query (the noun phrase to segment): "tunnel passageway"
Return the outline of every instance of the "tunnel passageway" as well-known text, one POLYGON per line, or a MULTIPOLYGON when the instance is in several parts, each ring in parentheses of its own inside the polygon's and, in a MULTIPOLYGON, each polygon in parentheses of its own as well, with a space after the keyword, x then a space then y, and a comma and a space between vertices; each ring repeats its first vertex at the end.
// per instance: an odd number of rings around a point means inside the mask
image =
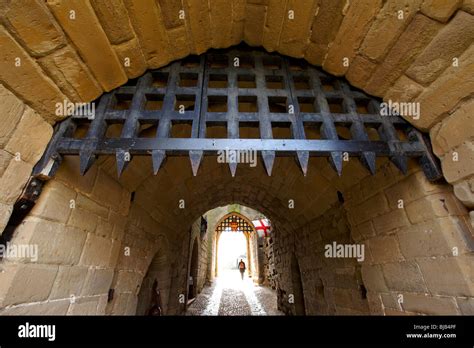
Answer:
POLYGON ((277 297, 276 292, 264 286, 256 286, 248 276, 241 280, 238 270, 227 270, 218 277, 212 285, 206 286, 194 302, 188 309, 186 315, 213 315, 226 316, 269 315, 284 315, 277 308, 277 297))

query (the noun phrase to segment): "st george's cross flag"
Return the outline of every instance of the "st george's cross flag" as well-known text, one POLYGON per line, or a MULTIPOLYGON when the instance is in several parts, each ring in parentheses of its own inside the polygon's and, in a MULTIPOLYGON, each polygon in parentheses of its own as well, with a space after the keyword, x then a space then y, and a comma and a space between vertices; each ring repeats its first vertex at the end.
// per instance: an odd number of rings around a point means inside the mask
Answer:
POLYGON ((257 230, 258 237, 267 237, 269 234, 271 230, 271 225, 269 220, 267 219, 256 219, 258 220, 253 220, 252 222, 255 227, 256 232, 257 230))

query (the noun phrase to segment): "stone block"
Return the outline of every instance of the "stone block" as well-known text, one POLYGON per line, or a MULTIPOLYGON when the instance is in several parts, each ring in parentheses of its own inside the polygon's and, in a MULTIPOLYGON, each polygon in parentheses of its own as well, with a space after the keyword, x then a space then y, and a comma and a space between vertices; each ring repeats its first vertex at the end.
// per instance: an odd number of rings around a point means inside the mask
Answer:
POLYGON ((71 303, 67 315, 97 315, 97 309, 100 298, 99 296, 93 296, 91 297, 83 297, 76 299, 74 303, 71 303))
POLYGON ((406 72, 406 75, 421 84, 426 86, 433 82, 447 67, 453 65, 453 59, 459 57, 472 43, 474 39, 474 16, 460 10, 449 23, 443 28, 439 32, 428 45, 424 51, 420 54, 406 72))
POLYGON ((388 90, 411 64, 424 49, 437 33, 443 25, 420 14, 416 14, 413 19, 403 32, 387 54, 385 58, 375 71, 371 79, 367 82, 365 91, 370 94, 383 97, 388 90))
POLYGON ((151 0, 146 0, 137 2, 130 0, 124 0, 132 25, 138 37, 149 67, 150 68, 156 68, 164 66, 169 62, 174 59, 174 55, 169 49, 169 43, 165 28, 161 17, 158 12, 155 1, 151 0))
MULTIPOLYGON (((263 42, 263 31, 265 20, 265 8, 264 6, 247 3, 246 8, 246 16, 244 28, 244 38, 245 42, 252 46, 261 46, 263 42)), ((225 17, 220 16, 221 11, 217 12, 218 8, 213 8, 213 4, 217 1, 214 0, 210 5, 211 15, 211 30, 214 28, 223 30, 216 38, 212 38, 213 47, 225 47, 222 41, 225 40, 226 30, 225 23, 228 22, 225 17)), ((221 5, 227 7, 224 2, 220 1, 221 5)))
POLYGON ((443 217, 455 215, 460 216, 467 214, 466 210, 460 202, 450 193, 439 193, 437 194, 430 195, 410 203, 406 207, 406 212, 410 221, 415 224, 424 221, 428 221, 438 217, 443 217))
POLYGON ((364 264, 361 268, 363 282, 368 291, 376 292, 384 292, 388 291, 388 289, 385 281, 383 272, 382 271, 382 267, 379 265, 368 265, 364 264))
POLYGON ((426 15, 441 22, 447 22, 456 10, 461 6, 462 0, 453 0, 449 1, 441 0, 424 0, 424 1, 421 7, 421 12, 426 15))
POLYGON ((116 45, 130 40, 134 38, 134 32, 127 14, 127 11, 122 1, 123 0, 114 0, 108 1, 92 0, 91 4, 99 20, 101 25, 107 36, 111 44, 116 45))
POLYGON ((94 100, 102 94, 102 89, 94 77, 73 48, 69 46, 65 47, 52 53, 49 55, 39 59, 38 62, 68 98, 75 102, 89 102, 94 100))
POLYGON ((419 9, 422 0, 402 0, 390 0, 385 2, 382 8, 378 13, 365 38, 361 46, 360 51, 363 55, 375 61, 381 61, 385 56, 389 50, 419 9), (399 18, 399 11, 403 11, 403 19, 399 18))
POLYGON ((10 1, 6 7, 3 17, 11 31, 18 37, 22 43, 26 46, 33 56, 38 56, 45 55, 66 44, 66 40, 62 31, 47 8, 42 1, 17 0, 19 1, 10 1))
POLYGON ((59 270, 55 281, 50 294, 49 299, 70 299, 79 296, 85 280, 88 271, 88 267, 70 266, 59 266, 59 270))
POLYGON ((421 270, 423 277, 428 288, 432 294, 454 296, 465 296, 472 297, 474 294, 474 274, 473 257, 469 255, 463 255, 460 256, 428 258, 418 259, 417 262, 421 270))
POLYGON ((0 310, 0 315, 23 316, 61 316, 66 315, 70 304, 69 300, 55 300, 53 301, 49 301, 24 305, 13 306, 0 310))
POLYGON ((105 91, 109 91, 123 84, 127 81, 127 77, 114 52, 98 20, 90 3, 77 0, 70 0, 66 1, 48 1, 47 5, 78 50, 84 60, 96 77, 101 86, 105 91), (74 11, 76 19, 70 19, 70 11, 74 11))
POLYGON ((427 292, 427 289, 423 279, 423 276, 417 264, 412 261, 405 261, 401 262, 389 263, 382 265, 383 272, 386 283, 388 287, 391 291, 425 292, 427 292))
POLYGON ((4 27, 0 27, 0 45, 2 48, 2 54, 0 58, 0 79, 9 89, 14 90, 16 94, 26 101, 49 122, 53 122, 61 118, 55 116, 56 103, 64 101, 70 102, 67 98, 51 80, 47 77, 39 66, 5 29, 4 27), (15 66, 15 62, 20 62, 20 66, 15 66))
POLYGON ((470 94, 470 91, 474 90, 474 46, 471 45, 459 58, 458 67, 451 66, 444 71, 434 82, 419 95, 415 101, 420 103, 420 120, 413 120, 412 124, 422 130, 426 130, 442 120, 464 99, 470 94))
MULTIPOLYGON (((287 11, 293 10, 294 19, 290 19, 288 13, 284 17, 285 19, 281 31, 278 51, 282 54, 291 56, 292 57, 302 58, 309 42, 309 38, 311 35, 311 30, 318 4, 318 1, 314 0, 310 0, 302 2, 298 0, 289 0, 287 4, 287 11)), ((265 24, 263 20, 261 24, 265 24)))
POLYGON ((383 236, 381 237, 375 237, 368 240, 368 243, 373 260, 373 262, 379 264, 389 262, 395 262, 405 260, 401 252, 396 236, 383 236))
MULTIPOLYGON (((401 75, 385 94, 384 98, 387 100, 391 100, 397 102, 410 102, 423 92, 424 88, 420 85, 406 76, 405 75, 401 75)), ((411 121, 409 120, 413 117, 407 116, 406 120, 411 121)))
POLYGON ((3 203, 8 204, 13 204, 17 199, 21 193, 25 184, 30 176, 34 165, 25 162, 21 160, 16 160, 14 157, 9 163, 0 179, 0 199, 3 203))
POLYGON ((23 161, 30 163, 34 165, 41 157, 52 136, 53 130, 50 124, 48 123, 39 115, 33 110, 27 107, 21 119, 7 144, 4 149, 16 155, 18 153, 23 161))
POLYGON ((51 266, 32 264, 13 264, 9 263, 3 265, 0 274, 0 306, 4 307, 16 304, 42 301, 47 299, 49 295, 58 270, 58 266, 51 266))
POLYGON ((440 157, 446 154, 451 150, 462 144, 464 141, 472 139, 474 136, 474 98, 473 100, 462 103, 458 109, 452 114, 444 119, 430 130, 430 137, 432 141, 433 151, 440 157))
POLYGON ((0 85, 0 113, 2 116, 2 121, 0 125, 0 148, 4 147, 20 120, 24 112, 24 103, 1 84, 0 85))
POLYGON ((90 296, 103 294, 107 294, 111 286, 114 274, 114 270, 110 269, 100 269, 90 268, 84 282, 81 294, 83 296, 90 296))
POLYGON ((65 223, 68 219, 71 212, 71 200, 76 199, 76 192, 63 184, 56 180, 50 180, 45 186, 39 198, 31 212, 32 215, 51 220, 65 223))
POLYGON ((142 52, 139 44, 138 39, 134 38, 134 39, 118 45, 114 46, 116 52, 120 62, 123 66, 129 78, 134 78, 139 76, 143 74, 147 68, 147 64, 142 52))
POLYGON ((447 217, 432 220, 414 225, 401 230, 397 234, 402 254, 408 259, 414 259, 418 257, 443 256, 451 256, 456 252, 459 254, 468 253, 473 247, 472 243, 469 243, 469 231, 463 220, 456 217, 447 217))
POLYGON ((471 176, 474 172, 474 141, 467 141, 461 145, 445 155, 442 159, 441 163, 444 176, 448 182, 453 183, 463 179, 471 176))
POLYGON ((112 240, 107 238, 103 238, 91 233, 88 233, 83 252, 81 256, 80 263, 81 265, 101 267, 106 267, 109 263, 111 255, 112 245, 112 240))
POLYGON ((407 293, 403 295, 403 301, 402 306, 405 311, 424 314, 431 315, 455 315, 460 314, 457 308, 455 299, 451 297, 435 297, 427 295, 419 294, 413 294, 407 293))
POLYGON ((389 233, 395 230, 403 228, 406 226, 410 225, 410 221, 408 219, 407 215, 403 209, 396 209, 386 214, 378 216, 373 219, 373 225, 375 230, 378 235, 389 233))
POLYGON ((351 64, 356 51, 362 42, 382 4, 380 0, 374 1, 363 0, 356 3, 350 3, 349 8, 341 24, 334 40, 328 50, 327 55, 323 63, 323 68, 327 71, 337 76, 344 75, 349 68, 342 63, 345 58, 349 59, 349 64, 351 64))

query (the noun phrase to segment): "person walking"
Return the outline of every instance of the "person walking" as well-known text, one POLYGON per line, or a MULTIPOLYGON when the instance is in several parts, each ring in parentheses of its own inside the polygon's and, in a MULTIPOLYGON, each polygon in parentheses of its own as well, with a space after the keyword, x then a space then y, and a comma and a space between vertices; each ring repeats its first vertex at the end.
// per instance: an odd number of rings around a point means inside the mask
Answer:
POLYGON ((244 275, 246 268, 246 266, 242 259, 241 259, 238 265, 239 270, 241 274, 241 278, 242 280, 244 279, 244 275))

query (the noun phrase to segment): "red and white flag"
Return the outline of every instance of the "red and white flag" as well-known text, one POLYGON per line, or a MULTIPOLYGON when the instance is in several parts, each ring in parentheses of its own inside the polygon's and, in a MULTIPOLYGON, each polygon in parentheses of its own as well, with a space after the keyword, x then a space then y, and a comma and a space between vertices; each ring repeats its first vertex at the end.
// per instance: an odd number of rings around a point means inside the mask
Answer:
POLYGON ((255 231, 256 230, 259 237, 267 237, 271 231, 271 225, 269 220, 267 219, 260 219, 256 220, 253 220, 252 222, 255 227, 255 231))

